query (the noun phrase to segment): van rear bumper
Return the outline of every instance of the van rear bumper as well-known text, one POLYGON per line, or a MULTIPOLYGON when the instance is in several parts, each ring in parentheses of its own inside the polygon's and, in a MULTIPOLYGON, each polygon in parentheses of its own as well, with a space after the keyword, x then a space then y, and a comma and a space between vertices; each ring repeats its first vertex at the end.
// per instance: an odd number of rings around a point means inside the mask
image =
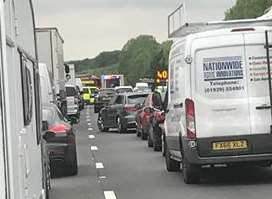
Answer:
POLYGON ((267 161, 272 162, 272 134, 265 134, 261 135, 255 135, 233 136, 213 138, 202 138, 197 140, 195 148, 193 143, 189 140, 187 138, 183 138, 183 146, 184 154, 188 161, 193 164, 203 165, 208 164, 224 164, 233 163, 256 162, 260 162, 267 161), (214 142, 235 141, 238 140, 247 140, 248 144, 248 149, 238 150, 213 151, 212 146, 213 141, 214 142))

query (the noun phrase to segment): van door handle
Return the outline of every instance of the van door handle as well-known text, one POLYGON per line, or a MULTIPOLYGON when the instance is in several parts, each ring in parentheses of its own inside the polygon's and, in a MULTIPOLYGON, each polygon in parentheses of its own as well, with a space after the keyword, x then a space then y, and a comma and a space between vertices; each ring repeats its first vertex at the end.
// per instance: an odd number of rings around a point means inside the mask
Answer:
POLYGON ((262 106, 257 106, 256 109, 259 110, 271 109, 271 106, 269 105, 260 105, 262 106))
POLYGON ((179 108, 183 108, 183 103, 178 103, 180 104, 174 104, 174 108, 176 109, 179 108))

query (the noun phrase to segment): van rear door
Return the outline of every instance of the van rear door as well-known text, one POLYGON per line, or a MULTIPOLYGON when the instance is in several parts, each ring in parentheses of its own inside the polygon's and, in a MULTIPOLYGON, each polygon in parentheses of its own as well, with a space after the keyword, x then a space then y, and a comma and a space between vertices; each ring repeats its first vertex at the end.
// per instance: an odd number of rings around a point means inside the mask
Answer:
POLYGON ((246 59, 247 71, 248 79, 247 77, 248 91, 249 100, 250 120, 251 134, 270 134, 271 116, 271 111, 269 95, 268 76, 267 60, 266 51, 264 47, 265 39, 265 34, 263 30, 261 31, 256 31, 244 35, 245 39, 245 54, 246 59))
POLYGON ((228 137, 245 135, 249 135, 251 132, 250 117, 247 84, 247 78, 248 72, 245 60, 245 56, 244 37, 242 33, 231 34, 228 31, 224 34, 218 34, 218 36, 206 37, 195 40, 192 45, 195 63, 193 74, 195 91, 193 91, 193 98, 195 105, 195 111, 196 133, 197 138, 203 138, 228 137))

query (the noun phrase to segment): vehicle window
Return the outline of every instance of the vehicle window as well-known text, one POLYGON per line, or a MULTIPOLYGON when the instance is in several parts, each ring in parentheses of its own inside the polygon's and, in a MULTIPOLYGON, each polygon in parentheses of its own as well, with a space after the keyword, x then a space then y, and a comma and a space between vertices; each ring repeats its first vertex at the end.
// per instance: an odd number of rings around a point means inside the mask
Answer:
POLYGON ((58 108, 55 109, 57 116, 57 117, 60 121, 64 121, 67 122, 67 120, 63 115, 58 108))
POLYGON ((99 94, 104 95, 111 95, 115 94, 115 91, 110 89, 104 89, 106 90, 101 90, 100 89, 99 94))
POLYGON ((83 93, 85 94, 89 94, 89 89, 87 88, 83 88, 83 93))
POLYGON ((92 94, 98 91, 97 90, 96 88, 95 88, 90 88, 90 90, 92 94))
POLYGON ((36 124, 37 129, 36 131, 37 143, 39 146, 41 139, 41 116, 41 105, 40 90, 40 83, 39 72, 36 68, 34 71, 34 79, 35 101, 35 106, 36 120, 36 124))
POLYGON ((143 104, 147 96, 148 95, 132 95, 134 96, 129 96, 128 99, 128 104, 143 104))
POLYGON ((144 103, 145 108, 146 107, 150 106, 150 101, 151 95, 152 94, 148 95, 144 103))
POLYGON ((43 121, 47 121, 49 126, 51 126, 55 123, 54 118, 54 114, 52 110, 53 109, 49 109, 43 108, 42 113, 42 119, 43 121))
POLYGON ((114 97, 110 100, 109 105, 111 105, 115 104, 116 100, 117 100, 117 96, 114 97))
POLYGON ((24 121, 24 125, 27 126, 31 123, 32 116, 33 92, 33 84, 32 80, 31 73, 27 66, 28 62, 28 61, 21 53, 21 70, 22 84, 23 94, 22 92, 23 98, 23 107, 24 121))
POLYGON ((122 96, 118 96, 115 102, 115 104, 123 104, 124 102, 124 97, 122 96))
POLYGON ((116 92, 119 93, 126 93, 133 92, 131 88, 119 88, 121 89, 117 89, 116 92))
POLYGON ((152 102, 154 107, 157 108, 161 108, 162 104, 161 95, 160 94, 155 92, 152 96, 152 102))
POLYGON ((66 93, 68 97, 75 96, 76 96, 77 92, 76 94, 76 89, 73 87, 66 87, 66 93))

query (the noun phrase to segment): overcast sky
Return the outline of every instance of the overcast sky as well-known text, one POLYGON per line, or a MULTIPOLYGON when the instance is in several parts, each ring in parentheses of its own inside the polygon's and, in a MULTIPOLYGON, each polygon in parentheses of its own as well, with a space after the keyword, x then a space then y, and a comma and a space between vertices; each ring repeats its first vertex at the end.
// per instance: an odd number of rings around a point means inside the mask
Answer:
MULTIPOLYGON (((37 27, 57 27, 65 41, 64 47, 65 61, 77 59, 91 58, 103 51, 107 51, 121 49, 128 40, 142 34, 150 34, 155 36, 159 42, 167 40, 167 17, 181 2, 181 0, 33 0, 34 4, 36 19, 36 23, 37 27)), ((224 18, 224 11, 233 5, 235 0, 185 0, 190 2, 187 9, 193 10, 189 16, 193 16, 193 20, 203 19, 212 20, 218 20, 224 18)))

